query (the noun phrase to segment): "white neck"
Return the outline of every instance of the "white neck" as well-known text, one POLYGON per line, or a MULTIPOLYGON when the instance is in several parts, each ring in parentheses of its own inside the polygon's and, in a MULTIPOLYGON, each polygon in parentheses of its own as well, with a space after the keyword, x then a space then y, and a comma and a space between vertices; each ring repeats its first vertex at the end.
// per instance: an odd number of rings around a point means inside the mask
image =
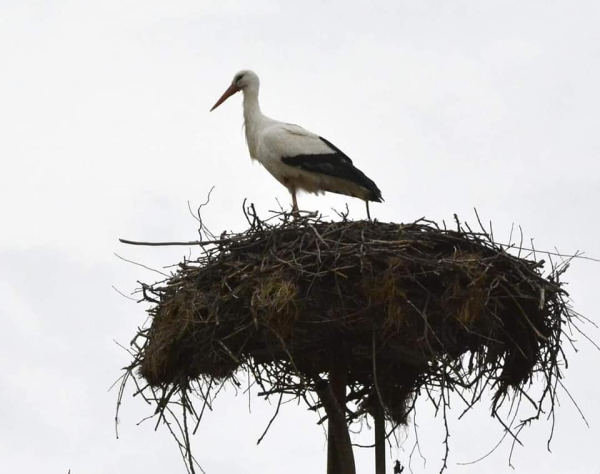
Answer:
POLYGON ((258 85, 252 84, 243 90, 243 103, 244 119, 247 127, 252 123, 260 120, 263 116, 260 107, 258 97, 259 89, 258 85))
POLYGON ((259 89, 258 84, 252 84, 243 90, 243 106, 244 120, 246 139, 251 157, 256 159, 257 133, 261 126, 265 121, 266 117, 262 114, 259 103, 258 96, 259 89))

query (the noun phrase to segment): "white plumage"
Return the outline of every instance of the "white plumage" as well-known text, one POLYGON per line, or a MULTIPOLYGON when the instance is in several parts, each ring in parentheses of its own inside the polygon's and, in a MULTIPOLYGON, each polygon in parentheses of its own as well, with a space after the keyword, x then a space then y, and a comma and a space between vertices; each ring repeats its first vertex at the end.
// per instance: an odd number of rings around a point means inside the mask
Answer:
POLYGON ((292 196, 294 213, 298 211, 296 195, 297 189, 313 193, 333 192, 363 199, 367 204, 367 214, 369 201, 383 202, 380 190, 375 183, 354 166, 351 159, 327 140, 299 126, 274 120, 264 115, 261 111, 258 99, 260 82, 258 76, 252 71, 245 70, 237 73, 229 87, 213 107, 211 112, 232 95, 241 90, 244 96, 243 104, 246 138, 251 157, 259 162, 281 183, 289 190, 292 196))

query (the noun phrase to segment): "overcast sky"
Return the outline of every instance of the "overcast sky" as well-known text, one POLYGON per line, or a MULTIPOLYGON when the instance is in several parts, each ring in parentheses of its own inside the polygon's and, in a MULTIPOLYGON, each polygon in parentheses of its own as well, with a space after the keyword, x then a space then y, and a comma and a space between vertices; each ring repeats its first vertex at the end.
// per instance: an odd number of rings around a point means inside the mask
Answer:
MULTIPOLYGON (((385 221, 408 222, 423 217, 451 222, 453 213, 473 222, 475 206, 484 220, 493 222, 496 239, 507 242, 512 223, 522 226, 527 241, 534 237, 536 247, 599 256, 600 148, 600 4, 596 0, 542 1, 268 1, 0 1, 0 201, 2 221, 0 236, 0 414, 0 468, 1 472, 142 473, 185 472, 176 446, 164 428, 154 433, 152 423, 135 424, 152 411, 141 399, 126 397, 117 441, 113 425, 116 391, 107 392, 130 358, 113 340, 126 345, 145 318, 144 307, 120 296, 112 286, 129 295, 140 281, 153 282, 158 275, 119 260, 113 253, 157 268, 178 262, 189 249, 135 248, 119 245, 118 237, 151 240, 194 240, 197 231, 186 204, 198 205, 215 186, 205 218, 212 231, 243 230, 242 201, 247 198, 265 212, 290 201, 286 190, 249 158, 242 131, 241 97, 235 96, 213 113, 207 112, 240 68, 252 68, 261 76, 261 106, 267 115, 307 127, 341 147, 379 185, 387 202, 371 206, 373 216, 385 221)), ((194 438, 195 453, 208 474, 236 472, 293 473, 325 472, 325 438, 315 415, 301 406, 286 405, 263 444, 255 446, 275 407, 257 398, 238 397, 230 390, 223 395, 194 438)), ((565 393, 560 399, 551 454, 545 448, 552 424, 541 420, 521 435, 526 447, 514 449, 515 472, 600 474, 599 353, 583 341, 578 354, 571 352, 565 382, 591 425, 587 428, 565 393)), ((475 412, 451 426, 449 473, 508 473, 509 442, 479 464, 460 466, 486 454, 502 436, 502 427, 490 418, 486 400, 475 412)), ((565 276, 575 309, 597 322, 597 264, 576 260, 565 276)), ((438 472, 442 453, 443 426, 426 403, 418 406, 420 445, 428 464, 413 458, 414 473, 438 472)), ((339 196, 301 196, 299 206, 333 215, 330 208, 349 204, 353 217, 364 218, 364 204, 339 196)), ((392 448, 389 458, 407 462, 416 437, 412 428, 399 433, 402 446, 392 448)), ((356 450, 360 473, 373 472, 373 452, 356 450)), ((365 426, 358 440, 368 444, 373 433, 365 426)), ((600 331, 586 326, 593 338, 600 339, 600 331)), ((452 415, 463 411, 457 399, 452 415)))

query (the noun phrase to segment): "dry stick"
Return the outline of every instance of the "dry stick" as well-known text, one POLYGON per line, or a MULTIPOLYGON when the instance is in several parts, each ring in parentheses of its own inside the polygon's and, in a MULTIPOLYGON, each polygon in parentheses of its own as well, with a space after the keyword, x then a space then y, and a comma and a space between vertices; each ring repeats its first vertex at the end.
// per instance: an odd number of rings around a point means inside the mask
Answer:
POLYGON ((147 266, 131 260, 125 258, 115 253, 114 254, 115 256, 124 261, 141 267, 159 274, 165 277, 169 278, 171 276, 167 274, 158 270, 151 268, 147 266))
POLYGON ((152 242, 134 241, 120 238, 119 241, 124 244, 132 245, 145 246, 193 246, 198 245, 202 246, 206 245, 228 243, 232 241, 232 239, 219 239, 207 241, 198 241, 176 242, 178 241, 170 242, 152 242))
POLYGON ((283 391, 282 391, 279 398, 275 413, 274 414, 270 420, 266 428, 260 437, 257 442, 257 445, 259 445, 266 435, 277 416, 278 416, 282 401, 284 393, 283 391))
POLYGON ((186 454, 190 472, 193 474, 195 474, 194 463, 191 447, 187 420, 187 416, 188 408, 190 404, 187 393, 188 388, 185 385, 182 389, 181 395, 183 418, 184 428, 182 431, 185 449, 185 454, 186 454))

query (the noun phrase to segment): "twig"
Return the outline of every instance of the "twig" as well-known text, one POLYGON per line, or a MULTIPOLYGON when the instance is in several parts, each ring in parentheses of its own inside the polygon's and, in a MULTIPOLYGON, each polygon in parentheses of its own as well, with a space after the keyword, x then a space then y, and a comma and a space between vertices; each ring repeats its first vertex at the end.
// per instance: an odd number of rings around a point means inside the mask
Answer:
POLYGON ((228 243, 232 240, 228 239, 218 239, 206 241, 189 241, 175 242, 153 242, 135 241, 119 238, 119 241, 124 244, 142 246, 194 246, 196 245, 203 246, 215 244, 221 244, 228 243))

